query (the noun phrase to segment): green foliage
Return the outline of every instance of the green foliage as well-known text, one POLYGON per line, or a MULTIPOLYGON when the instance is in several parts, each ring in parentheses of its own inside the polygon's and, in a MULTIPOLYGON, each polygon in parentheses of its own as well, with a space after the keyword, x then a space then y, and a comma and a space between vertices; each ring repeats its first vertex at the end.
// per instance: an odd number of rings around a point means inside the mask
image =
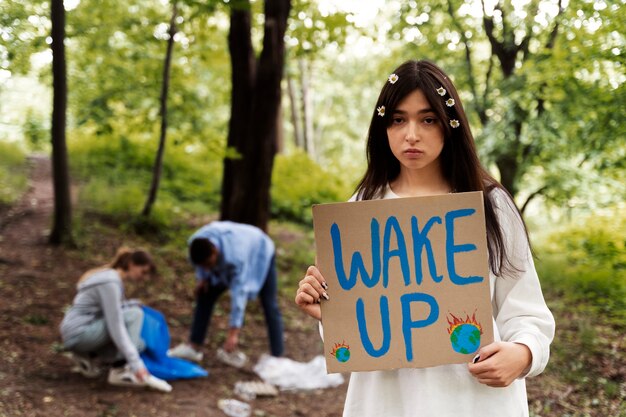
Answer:
POLYGON ((30 70, 30 58, 32 54, 39 52, 48 48, 44 39, 49 36, 50 30, 49 12, 50 2, 40 0, 32 1, 10 0, 2 0, 0 4, 0 70, 8 70, 12 72, 24 74, 30 70))
POLYGON ((580 224, 568 227, 551 235, 537 250, 541 255, 537 265, 543 283, 572 302, 586 304, 606 316, 609 320, 622 325, 626 325, 626 239, 626 218, 616 219, 590 218, 580 224))
POLYGON ((318 54, 330 44, 336 46, 345 44, 348 29, 351 27, 348 18, 349 14, 336 10, 332 13, 324 12, 320 10, 318 2, 314 0, 293 0, 288 29, 286 38, 289 54, 296 57, 305 55, 312 56, 318 54))
POLYGON ((69 145, 72 168, 76 176, 85 183, 81 191, 81 202, 90 210, 110 217, 143 230, 158 230, 166 228, 172 224, 173 219, 216 210, 219 199, 219 189, 221 182, 221 161, 218 155, 211 155, 206 151, 201 149, 195 152, 187 151, 183 145, 171 145, 166 148, 161 185, 153 213, 149 219, 137 219, 147 196, 150 177, 156 151, 156 138, 151 142, 138 138, 118 137, 111 134, 98 135, 88 129, 82 129, 73 133, 69 145))
POLYGON ((0 142, 0 204, 10 204, 15 202, 22 194, 25 190, 27 185, 25 155, 22 149, 14 143, 0 142))
POLYGON ((278 155, 275 160, 273 172, 271 193, 272 197, 272 215, 276 217, 310 224, 312 220, 311 205, 320 203, 344 201, 349 197, 350 191, 341 177, 329 173, 313 161, 304 152, 296 152, 290 155, 278 155))
POLYGON ((269 232, 276 245, 276 260, 278 271, 279 287, 281 294, 291 299, 298 287, 298 283, 309 265, 313 264, 315 257, 314 234, 311 226, 281 221, 274 221, 270 223, 269 232))
MULTIPOLYGON (((69 141, 69 151, 75 176, 82 182, 80 201, 89 211, 102 214, 126 225, 146 231, 158 231, 171 226, 178 219, 215 212, 219 207, 222 168, 221 154, 212 154, 202 148, 194 150, 183 145, 171 145, 166 148, 161 185, 153 213, 148 220, 138 218, 147 194, 157 139, 149 142, 141 138, 118 137, 111 134, 96 134, 95 130, 85 129, 74 130, 69 141)), ((312 221, 311 204, 341 201, 348 199, 350 191, 339 175, 327 172, 301 151, 290 155, 277 155, 274 166, 272 193, 272 217, 308 224, 312 221)))
MULTIPOLYGON (((142 0, 133 0, 129 2, 110 1, 104 9, 99 1, 83 0, 75 10, 68 14, 68 33, 72 43, 68 51, 68 60, 71 64, 68 75, 71 87, 70 110, 79 126, 90 124, 97 127, 97 133, 110 133, 121 127, 139 134, 152 131, 159 123, 159 97, 167 40, 167 31, 171 11, 167 4, 142 0)), ((168 143, 201 145, 214 150, 222 148, 228 118, 230 78, 226 41, 226 32, 221 25, 229 17, 217 13, 207 22, 206 10, 187 6, 183 3, 179 3, 178 32, 175 38, 168 96, 168 143)))
POLYGON ((521 3, 500 1, 495 9, 485 3, 486 16, 481 16, 480 7, 471 12, 475 3, 465 0, 441 0, 426 3, 404 2, 397 16, 388 20, 395 27, 390 33, 390 42, 398 41, 398 63, 409 57, 433 59, 448 72, 458 88, 479 146, 483 163, 497 162, 500 169, 510 174, 510 191, 528 194, 536 189, 542 189, 542 195, 557 206, 604 206, 623 201, 625 106, 623 57, 619 54, 624 45, 623 26, 625 9, 615 2, 596 2, 588 0, 558 4, 563 7, 560 13, 553 2, 541 0, 521 3), (513 69, 506 73, 503 57, 516 49, 513 69), (492 17, 493 38, 489 38, 486 24, 492 17), (596 197, 600 188, 612 191, 602 195, 600 202, 596 197), (586 175, 589 171, 602 175, 586 175))
POLYGON ((45 123, 41 116, 36 113, 33 109, 29 109, 26 114, 23 129, 23 133, 30 150, 35 151, 41 151, 48 150, 50 135, 49 128, 45 127, 45 123))

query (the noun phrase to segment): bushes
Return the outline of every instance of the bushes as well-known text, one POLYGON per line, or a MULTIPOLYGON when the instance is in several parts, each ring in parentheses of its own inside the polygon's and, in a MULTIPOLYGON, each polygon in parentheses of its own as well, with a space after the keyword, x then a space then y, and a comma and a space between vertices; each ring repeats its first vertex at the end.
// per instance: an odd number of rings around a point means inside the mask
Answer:
POLYGON ((540 256, 537 266, 544 285, 549 290, 556 290, 574 304, 580 302, 588 304, 594 309, 602 313, 612 321, 626 325, 626 247, 625 243, 626 229, 626 218, 616 218, 595 218, 583 219, 578 224, 552 234, 537 249, 540 256))
MULTIPOLYGON (((134 222, 143 207, 149 187, 156 148, 154 141, 148 142, 139 138, 132 139, 105 134, 98 135, 83 128, 82 134, 76 130, 69 142, 71 167, 76 177, 84 182, 81 193, 81 203, 91 210, 114 218, 123 222, 134 222)), ((219 206, 222 169, 222 154, 214 153, 199 147, 193 152, 186 152, 184 147, 167 143, 161 183, 151 222, 157 227, 168 227, 175 218, 187 215, 204 214, 217 211, 219 206)), ((340 179, 324 170, 301 151, 290 155, 277 155, 274 165, 271 208, 273 217, 308 224, 312 222, 311 205, 317 203, 343 201, 349 197, 350 190, 340 179)))
POLYGON ((25 154, 17 144, 4 142, 0 142, 0 204, 12 204, 18 199, 26 189, 27 185, 26 166, 25 154))
POLYGON ((311 205, 319 203, 345 201, 349 198, 351 190, 340 178, 327 172, 308 157, 305 153, 297 152, 290 155, 278 155, 275 160, 273 173, 271 194, 272 198, 272 213, 273 217, 309 224, 312 222, 312 216, 311 205))
POLYGON ((71 166, 74 174, 84 183, 81 190, 81 203, 90 210, 111 217, 115 220, 150 228, 160 228, 169 227, 174 220, 185 214, 204 213, 215 210, 219 200, 219 189, 221 182, 221 163, 215 156, 211 157, 201 150, 194 153, 187 153, 182 146, 167 144, 159 192, 150 219, 136 219, 144 206, 150 184, 156 148, 154 141, 147 142, 140 139, 131 139, 109 135, 87 134, 79 139, 76 134, 69 143, 71 166))

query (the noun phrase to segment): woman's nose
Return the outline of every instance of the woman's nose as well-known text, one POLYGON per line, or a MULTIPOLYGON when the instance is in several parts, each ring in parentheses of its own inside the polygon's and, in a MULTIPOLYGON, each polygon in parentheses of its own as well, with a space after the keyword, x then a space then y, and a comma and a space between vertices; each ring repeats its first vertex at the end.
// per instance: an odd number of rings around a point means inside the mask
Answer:
POLYGON ((413 143, 418 141, 420 136, 418 127, 417 123, 411 122, 407 124, 407 129, 405 133, 405 140, 410 143, 413 143))

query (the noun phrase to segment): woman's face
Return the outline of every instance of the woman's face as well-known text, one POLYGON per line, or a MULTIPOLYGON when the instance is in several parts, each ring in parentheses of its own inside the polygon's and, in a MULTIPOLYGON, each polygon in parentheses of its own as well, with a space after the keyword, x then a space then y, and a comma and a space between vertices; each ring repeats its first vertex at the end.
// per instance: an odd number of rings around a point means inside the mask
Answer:
POLYGON ((444 143, 444 136, 442 122, 437 117, 426 97, 420 89, 416 89, 405 97, 398 105, 392 115, 392 122, 387 129, 389 145, 393 154, 399 161, 403 169, 407 169, 413 171, 428 168, 439 167, 439 159, 444 143))
POLYGON ((151 265, 136 265, 130 262, 128 268, 127 277, 133 280, 141 280, 146 278, 150 275, 151 265))

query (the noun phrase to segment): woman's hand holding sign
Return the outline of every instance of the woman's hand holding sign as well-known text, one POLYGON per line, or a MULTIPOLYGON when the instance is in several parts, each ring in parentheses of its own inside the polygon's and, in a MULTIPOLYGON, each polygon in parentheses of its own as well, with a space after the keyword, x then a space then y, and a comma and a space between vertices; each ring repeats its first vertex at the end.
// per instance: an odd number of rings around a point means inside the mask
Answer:
POLYGON ((493 387, 507 387, 517 378, 526 372, 532 361, 532 355, 530 349, 525 345, 512 342, 495 342, 481 348, 475 358, 473 363, 469 363, 469 372, 481 383, 493 387))
POLYGON ((327 291, 326 291, 328 287, 324 278, 316 266, 310 266, 307 270, 305 277, 300 281, 296 296, 295 301, 299 308, 312 317, 321 321, 321 312, 320 303, 322 298, 328 300, 329 298, 327 291))

